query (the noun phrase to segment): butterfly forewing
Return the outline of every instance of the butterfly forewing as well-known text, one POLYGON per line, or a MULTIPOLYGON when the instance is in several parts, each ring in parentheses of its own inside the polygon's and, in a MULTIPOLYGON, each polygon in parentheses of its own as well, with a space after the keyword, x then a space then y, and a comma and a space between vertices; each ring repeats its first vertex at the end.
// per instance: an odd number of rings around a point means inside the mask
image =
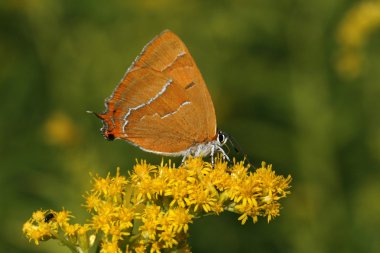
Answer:
POLYGON ((184 43, 171 31, 164 31, 145 46, 142 52, 129 69, 121 82, 108 100, 106 100, 107 112, 98 115, 103 121, 104 125, 102 129, 104 135, 110 139, 120 138, 128 141, 147 151, 172 154, 182 152, 196 144, 213 140, 216 134, 216 121, 214 107, 208 90, 196 65, 184 43))

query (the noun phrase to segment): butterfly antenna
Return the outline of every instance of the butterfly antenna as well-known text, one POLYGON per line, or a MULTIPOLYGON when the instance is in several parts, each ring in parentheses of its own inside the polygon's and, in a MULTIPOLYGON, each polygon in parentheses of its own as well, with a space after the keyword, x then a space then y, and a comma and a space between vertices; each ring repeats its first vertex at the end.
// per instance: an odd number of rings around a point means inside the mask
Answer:
POLYGON ((234 149, 236 153, 241 154, 245 157, 244 158, 253 169, 255 169, 255 167, 251 161, 250 160, 246 152, 244 152, 240 145, 238 143, 235 138, 230 135, 228 135, 228 141, 229 141, 231 145, 234 149))
POLYGON ((87 110, 86 113, 92 114, 96 116, 98 118, 102 120, 103 120, 103 116, 102 118, 99 113, 96 113, 92 111, 87 110))

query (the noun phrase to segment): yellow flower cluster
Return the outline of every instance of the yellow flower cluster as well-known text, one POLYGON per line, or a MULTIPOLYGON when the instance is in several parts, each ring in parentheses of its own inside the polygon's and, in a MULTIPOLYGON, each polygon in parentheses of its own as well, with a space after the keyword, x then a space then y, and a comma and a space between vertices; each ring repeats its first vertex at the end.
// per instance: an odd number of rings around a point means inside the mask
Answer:
POLYGON ((264 163, 254 172, 249 172, 249 166, 245 166, 243 162, 235 162, 230 166, 221 159, 217 158, 214 167, 200 158, 188 158, 184 164, 177 168, 170 163, 155 166, 142 161, 137 163, 128 178, 120 175, 119 168, 113 178, 109 174, 104 178, 97 175, 93 177, 93 187, 85 196, 86 201, 85 206, 91 215, 90 223, 84 225, 74 224, 69 224, 70 213, 64 210, 60 212, 50 211, 38 211, 24 224, 23 231, 27 238, 37 244, 41 241, 56 238, 76 252, 86 252, 95 245, 100 244, 101 253, 120 252, 160 252, 167 249, 190 252, 190 248, 187 242, 189 225, 196 218, 212 214, 218 214, 224 211, 230 211, 240 214, 239 219, 243 225, 251 216, 253 223, 257 221, 259 216, 266 217, 268 222, 273 218, 279 215, 280 205, 278 201, 289 194, 291 177, 277 176, 271 166, 264 163))
POLYGON ((377 1, 363 1, 357 4, 347 12, 340 25, 337 32, 337 39, 340 46, 340 50, 336 66, 337 70, 341 76, 349 79, 357 77, 361 72, 364 57, 362 51, 363 51, 363 47, 369 36, 374 30, 380 28, 380 1, 376 0, 377 1))

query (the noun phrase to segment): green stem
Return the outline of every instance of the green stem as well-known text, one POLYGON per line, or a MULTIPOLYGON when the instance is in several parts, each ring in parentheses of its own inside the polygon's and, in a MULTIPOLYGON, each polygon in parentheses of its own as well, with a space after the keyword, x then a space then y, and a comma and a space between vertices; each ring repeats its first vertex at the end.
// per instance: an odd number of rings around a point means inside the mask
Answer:
POLYGON ((72 243, 68 240, 67 241, 66 237, 61 234, 57 234, 53 233, 53 234, 61 243, 69 248, 71 252, 76 253, 88 253, 88 249, 84 250, 82 248, 78 247, 72 243))

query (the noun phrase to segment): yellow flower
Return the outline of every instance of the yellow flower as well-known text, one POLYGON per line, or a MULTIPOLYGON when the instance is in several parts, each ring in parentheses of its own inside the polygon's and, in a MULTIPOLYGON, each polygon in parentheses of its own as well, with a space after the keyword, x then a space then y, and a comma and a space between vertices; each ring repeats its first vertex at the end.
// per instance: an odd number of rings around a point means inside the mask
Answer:
POLYGON ((279 216, 280 208, 280 204, 278 203, 271 203, 265 206, 265 211, 264 216, 268 216, 267 217, 268 224, 271 220, 271 219, 276 217, 279 216))
POLYGON ((117 241, 113 241, 109 242, 110 241, 104 241, 103 243, 102 241, 100 253, 120 253, 122 252, 118 245, 117 241))
POLYGON ((80 226, 79 224, 70 224, 64 227, 65 235, 69 236, 73 236, 76 235, 77 230, 81 227, 80 226))
POLYGON ((131 175, 131 179, 136 183, 143 179, 150 179, 151 175, 151 173, 153 173, 157 171, 157 167, 146 163, 146 161, 140 161, 140 164, 137 160, 136 162, 138 163, 134 166, 133 171, 133 172, 131 175))
POLYGON ((111 182, 110 175, 110 173, 109 172, 106 178, 103 178, 98 175, 95 175, 93 178, 93 187, 92 191, 97 195, 104 194, 102 195, 107 195, 108 193, 108 189, 111 182))
POLYGON ((238 220, 243 224, 251 217, 254 223, 261 217, 265 217, 268 222, 279 215, 280 207, 279 200, 286 197, 289 193, 291 177, 286 178, 276 175, 271 166, 263 163, 261 167, 254 172, 249 171, 249 167, 242 162, 235 162, 231 166, 221 158, 216 158, 214 168, 208 163, 199 158, 189 157, 183 165, 177 168, 169 162, 155 166, 143 161, 137 163, 128 178, 120 175, 119 167, 113 177, 109 172, 105 178, 98 175, 92 177, 92 189, 84 196, 86 208, 91 216, 88 224, 69 223, 72 216, 69 211, 40 210, 33 213, 30 219, 23 225, 23 232, 29 240, 38 244, 42 241, 54 238, 72 249, 80 249, 84 252, 93 247, 100 247, 101 253, 116 252, 153 252, 172 251, 191 252, 187 241, 189 228, 194 219, 209 215, 217 215, 225 211, 235 212, 239 214, 238 220))
POLYGON ((188 193, 187 187, 188 183, 186 179, 182 180, 178 179, 179 180, 171 179, 167 186, 168 186, 164 194, 166 196, 170 196, 172 199, 170 203, 170 206, 174 206, 176 204, 179 206, 184 208, 186 206, 185 199, 187 197, 188 193))
POLYGON ((218 160, 213 170, 210 171, 210 172, 205 179, 205 180, 209 180, 210 184, 212 184, 217 190, 222 191, 223 191, 231 186, 231 178, 230 174, 227 173, 227 163, 223 162, 222 160, 218 160))
POLYGON ((187 168, 188 170, 195 171, 200 171, 202 172, 207 171, 211 169, 211 164, 206 162, 201 158, 203 157, 192 157, 194 158, 187 159, 184 164, 183 167, 187 168))
POLYGON ((46 240, 52 237, 53 237, 56 232, 57 227, 55 223, 45 222, 45 218, 47 214, 51 212, 51 211, 44 210, 46 211, 40 210, 38 210, 32 214, 32 218, 31 218, 26 222, 24 223, 23 228, 23 232, 29 240, 30 241, 34 241, 36 245, 38 245, 40 240, 41 241, 46 240))
POLYGON ((188 197, 185 199, 188 206, 193 205, 194 205, 194 212, 198 212, 198 208, 202 208, 206 213, 210 211, 217 201, 217 199, 211 191, 203 185, 202 184, 199 184, 195 185, 189 185, 187 189, 188 189, 188 197))
POLYGON ((150 200, 154 197, 156 199, 158 195, 162 194, 163 190, 162 184, 161 180, 154 180, 157 175, 157 167, 147 164, 146 161, 142 161, 134 166, 134 170, 131 176, 132 184, 135 189, 136 187, 137 197, 137 201, 141 201, 150 200))
POLYGON ((169 229, 162 231, 159 236, 159 242, 163 242, 164 244, 164 248, 173 248, 173 246, 178 244, 178 242, 175 237, 176 235, 176 234, 173 230, 169 229))
POLYGON ((138 253, 146 253, 146 249, 147 249, 146 245, 143 243, 139 243, 141 244, 137 244, 134 248, 135 252, 138 253))
POLYGON ((241 220, 242 224, 245 224, 248 218, 251 217, 252 217, 253 222, 256 223, 258 219, 258 215, 260 215, 259 210, 260 212, 259 206, 254 202, 246 202, 235 206, 235 209, 237 212, 243 214, 237 219, 240 220, 241 220))
POLYGON ((129 208, 122 206, 115 208, 115 219, 119 221, 120 223, 119 227, 120 226, 123 229, 129 228, 133 227, 132 221, 134 217, 135 213, 133 208, 129 208))
POLYGON ((88 224, 84 224, 83 226, 79 226, 77 230, 77 232, 79 236, 84 235, 90 230, 90 228, 88 224))
POLYGON ((188 209, 181 208, 179 207, 180 208, 169 209, 168 214, 168 219, 170 223, 172 229, 177 233, 183 232, 187 233, 189 227, 188 226, 189 223, 192 223, 192 219, 194 216, 190 214, 188 209))
POLYGON ((230 198, 236 203, 241 203, 245 205, 246 203, 250 203, 257 204, 256 201, 257 202, 256 198, 259 196, 261 189, 259 186, 257 181, 255 181, 253 175, 248 175, 250 176, 247 176, 243 179, 236 179, 236 178, 232 180, 231 188, 227 191, 230 198))
POLYGON ((117 172, 116 176, 111 179, 111 181, 108 186, 108 194, 115 202, 120 198, 121 198, 124 193, 124 189, 128 182, 124 176, 120 176, 120 168, 117 168, 117 172))
POLYGON ((155 243, 152 243, 150 251, 150 253, 159 253, 161 252, 160 248, 161 250, 161 247, 158 242, 153 242, 155 243))
POLYGON ((39 210, 35 212, 32 215, 32 219, 37 222, 41 222, 44 221, 46 213, 48 212, 46 211, 39 210))
POLYGON ((100 215, 96 214, 98 215, 93 215, 91 219, 91 224, 92 228, 96 230, 97 233, 98 231, 99 230, 105 230, 104 227, 108 225, 109 220, 108 217, 101 215, 100 215))
POLYGON ((102 201, 97 193, 88 193, 86 194, 88 195, 83 197, 86 199, 86 204, 84 206, 88 209, 86 210, 90 211, 92 210, 97 211, 99 205, 100 206, 102 201))
POLYGON ((142 215, 141 219, 143 223, 139 228, 142 234, 143 238, 154 240, 156 239, 156 232, 158 224, 158 220, 160 217, 161 212, 160 210, 160 206, 152 205, 150 205, 145 207, 144 212, 142 215))
POLYGON ((112 239, 112 241, 116 241, 121 240, 123 236, 128 236, 130 233, 126 231, 124 231, 122 227, 121 227, 119 222, 112 222, 110 225, 109 231, 109 235, 111 235, 112 239))
POLYGON ((59 212, 58 212, 55 214, 56 218, 55 218, 58 225, 60 225, 62 227, 66 226, 67 224, 68 226, 68 222, 70 219, 70 217, 74 217, 70 214, 71 212, 69 211, 63 210, 59 212))
POLYGON ((37 229, 33 229, 33 230, 28 231, 27 237, 28 236, 30 241, 33 240, 34 240, 35 244, 38 245, 39 245, 39 241, 41 241, 45 235, 41 230, 37 229))

